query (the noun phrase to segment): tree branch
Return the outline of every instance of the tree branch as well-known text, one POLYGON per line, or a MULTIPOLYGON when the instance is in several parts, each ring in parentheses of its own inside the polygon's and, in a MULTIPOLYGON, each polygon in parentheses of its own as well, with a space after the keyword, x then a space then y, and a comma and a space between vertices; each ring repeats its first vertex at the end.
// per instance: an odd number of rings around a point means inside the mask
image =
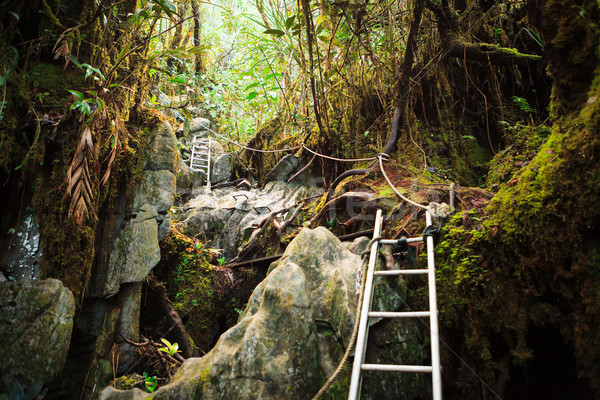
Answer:
POLYGON ((410 78, 412 74, 412 66, 416 51, 416 37, 420 26, 421 18, 425 0, 417 0, 414 7, 413 18, 408 36, 400 80, 397 93, 398 97, 395 109, 390 138, 383 152, 389 155, 392 151, 399 139, 399 130, 401 115, 405 107, 408 97, 410 78))
POLYGON ((514 64, 519 65, 528 65, 537 62, 541 60, 541 56, 530 54, 521 53, 512 48, 505 48, 490 44, 484 43, 478 44, 464 43, 459 41, 455 41, 450 44, 449 54, 456 57, 465 58, 468 60, 494 64, 500 66, 505 66, 514 64))

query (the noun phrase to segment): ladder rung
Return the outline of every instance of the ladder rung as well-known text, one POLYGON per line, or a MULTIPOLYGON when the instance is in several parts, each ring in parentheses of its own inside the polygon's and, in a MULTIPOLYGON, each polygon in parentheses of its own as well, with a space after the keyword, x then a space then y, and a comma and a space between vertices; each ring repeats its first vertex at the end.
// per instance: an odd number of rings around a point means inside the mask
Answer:
POLYGON ((425 269, 411 269, 407 270, 388 270, 374 271, 374 275, 385 276, 406 275, 412 275, 427 274, 429 270, 425 269))
MULTIPOLYGON (((395 244, 399 242, 399 240, 397 239, 382 239, 378 242, 381 244, 395 244)), ((406 242, 409 243, 419 242, 423 241, 423 238, 421 237, 416 237, 414 238, 410 238, 406 239, 406 242)))
POLYGON ((366 371, 373 371, 396 372, 404 372, 427 373, 432 373, 432 366, 404 365, 400 365, 378 364, 361 364, 361 370, 366 371))
POLYGON ((376 311, 374 312, 369 312, 367 317, 376 318, 406 318, 425 317, 429 317, 431 312, 427 311, 401 312, 388 312, 376 311))

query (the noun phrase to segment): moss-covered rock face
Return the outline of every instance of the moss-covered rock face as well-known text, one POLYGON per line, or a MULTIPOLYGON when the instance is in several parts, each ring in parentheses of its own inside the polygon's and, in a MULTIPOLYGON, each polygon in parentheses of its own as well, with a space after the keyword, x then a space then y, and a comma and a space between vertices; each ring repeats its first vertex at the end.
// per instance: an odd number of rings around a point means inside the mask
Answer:
MULTIPOLYGON (((561 396, 569 391, 585 398, 595 398, 600 390, 600 309, 600 280, 597 237, 600 224, 600 213, 596 205, 600 200, 600 165, 597 159, 600 149, 600 66, 598 60, 600 45, 597 2, 547 1, 545 11, 546 36, 553 46, 549 70, 554 79, 552 127, 521 127, 512 149, 496 157, 490 177, 501 188, 484 210, 466 212, 451 221, 439 250, 441 319, 448 332, 462 332, 464 339, 455 343, 479 370, 496 391, 507 394, 518 392, 518 383, 534 388, 537 396, 561 396), (566 383, 552 393, 551 373, 534 378, 547 358, 551 358, 554 371, 566 383)), ((456 363, 459 372, 452 376, 466 398, 474 398, 471 389, 480 384, 456 363)))
POLYGON ((7 393, 13 383, 17 382, 26 388, 39 381, 49 383, 59 375, 65 363, 73 326, 73 317, 75 310, 75 302, 72 294, 59 280, 50 279, 41 281, 28 281, 16 283, 0 283, 0 338, 2 338, 0 348, 0 357, 3 361, 0 365, 0 393, 7 393))
POLYGON ((508 134, 505 138, 507 146, 502 152, 497 154, 491 162, 488 172, 487 183, 489 187, 495 188, 502 184, 507 183, 513 178, 513 174, 520 170, 522 167, 527 166, 538 153, 541 145, 546 141, 550 133, 551 128, 544 125, 537 126, 525 125, 519 123, 514 126, 507 127, 508 134))

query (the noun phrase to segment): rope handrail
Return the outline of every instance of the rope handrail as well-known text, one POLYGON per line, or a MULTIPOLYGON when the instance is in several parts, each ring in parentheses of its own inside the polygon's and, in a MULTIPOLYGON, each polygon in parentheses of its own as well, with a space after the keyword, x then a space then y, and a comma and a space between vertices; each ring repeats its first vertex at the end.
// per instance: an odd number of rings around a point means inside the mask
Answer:
POLYGON ((218 133, 202 124, 199 125, 208 131, 221 138, 239 147, 249 151, 264 153, 268 153, 285 152, 299 150, 302 146, 298 146, 290 148, 279 149, 269 150, 264 150, 252 148, 241 144, 234 141, 218 133))
POLYGON ((348 159, 343 159, 325 155, 323 154, 318 153, 315 151, 307 147, 306 145, 302 144, 301 147, 305 149, 311 153, 322 158, 324 158, 336 161, 343 162, 356 162, 369 161, 373 161, 377 159, 377 157, 364 158, 348 159))
POLYGON ((317 152, 309 148, 304 144, 290 148, 279 149, 269 150, 264 150, 252 148, 241 144, 230 139, 218 133, 202 124, 200 126, 215 135, 237 146, 246 150, 251 151, 263 153, 270 153, 283 152, 294 151, 303 148, 305 149, 314 155, 319 157, 341 162, 352 162, 373 161, 377 159, 377 157, 364 158, 348 159, 343 159, 325 155, 317 152))
POLYGON ((394 186, 388 177, 383 167, 383 162, 384 154, 380 154, 378 155, 379 165, 380 169, 387 183, 394 192, 403 200, 413 205, 421 208, 429 211, 429 207, 415 202, 406 197, 399 192, 394 186))

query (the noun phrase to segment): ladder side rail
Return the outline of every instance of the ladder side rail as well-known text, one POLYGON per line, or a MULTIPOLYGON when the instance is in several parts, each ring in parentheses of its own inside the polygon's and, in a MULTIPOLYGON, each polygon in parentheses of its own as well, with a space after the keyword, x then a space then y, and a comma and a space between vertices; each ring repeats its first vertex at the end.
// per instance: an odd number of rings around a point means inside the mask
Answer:
MULTIPOLYGON (((426 238, 427 249, 428 271, 429 300, 430 322, 431 359, 432 361, 432 384, 433 400, 442 400, 440 355, 439 346, 439 337, 438 316, 437 303, 436 284, 434 254, 434 244, 433 237, 429 235, 426 238)), ((428 209, 426 212, 426 226, 432 226, 432 215, 428 209)))
POLYGON ((207 187, 210 191, 211 186, 210 181, 210 174, 211 154, 211 138, 208 138, 208 145, 207 164, 207 170, 206 177, 207 183, 207 187))
POLYGON ((194 169, 194 165, 193 167, 194 161, 195 152, 196 140, 196 136, 193 136, 193 140, 191 148, 192 151, 190 157, 190 168, 193 169, 194 169))
MULTIPOLYGON (((360 377, 361 373, 361 366, 364 362, 366 351, 366 347, 368 336, 368 317, 373 295, 373 288, 374 274, 378 252, 378 241, 374 241, 372 245, 370 253, 368 268, 366 272, 366 279, 357 338, 355 348, 355 353, 353 365, 348 400, 355 400, 359 398, 360 387, 361 381, 360 377)), ((376 215, 373 238, 379 237, 381 233, 382 217, 382 210, 378 209, 376 215)))

